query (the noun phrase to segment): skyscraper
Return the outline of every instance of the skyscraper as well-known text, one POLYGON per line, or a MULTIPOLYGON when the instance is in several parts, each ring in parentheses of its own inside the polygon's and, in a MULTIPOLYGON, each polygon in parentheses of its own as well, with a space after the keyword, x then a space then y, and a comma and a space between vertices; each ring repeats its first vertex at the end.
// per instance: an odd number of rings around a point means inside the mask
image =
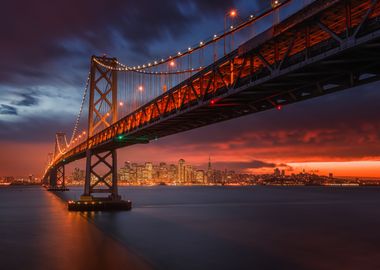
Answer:
POLYGON ((178 180, 181 184, 182 183, 185 181, 185 161, 184 159, 180 159, 178 163, 178 180))
POLYGON ((153 174, 153 164, 151 162, 147 162, 145 163, 146 179, 148 180, 152 180, 153 174))
POLYGON ((185 181, 186 183, 190 183, 194 180, 192 179, 194 178, 192 165, 186 165, 184 169, 185 171, 185 181))
POLYGON ((208 168, 207 171, 206 176, 207 174, 207 180, 209 183, 214 182, 212 169, 211 162, 211 157, 209 156, 208 168))

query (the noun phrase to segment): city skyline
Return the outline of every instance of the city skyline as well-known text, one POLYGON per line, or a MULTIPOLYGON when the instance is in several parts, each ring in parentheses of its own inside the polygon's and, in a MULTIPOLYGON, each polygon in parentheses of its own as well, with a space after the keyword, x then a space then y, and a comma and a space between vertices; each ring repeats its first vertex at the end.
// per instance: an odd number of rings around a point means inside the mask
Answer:
MULTIPOLYGON (((207 156, 209 158, 203 157, 203 162, 199 163, 189 161, 187 164, 191 164, 194 168, 202 170, 207 170, 210 160, 214 169, 221 170, 235 171, 239 173, 256 175, 271 174, 274 169, 278 168, 285 171, 287 175, 296 174, 304 172, 327 176, 331 174, 338 177, 349 178, 374 179, 380 179, 380 175, 375 175, 362 173, 364 169, 370 169, 377 166, 377 162, 369 161, 352 161, 344 162, 340 161, 334 162, 315 162, 293 163, 284 164, 282 163, 273 163, 256 160, 249 162, 223 162, 213 159, 211 155, 207 156), (348 167, 352 174, 346 174, 347 170, 342 170, 337 164, 343 167, 348 167), (330 167, 330 164, 334 164, 333 168, 330 167)), ((139 165, 149 163, 156 164, 164 163, 169 165, 178 163, 182 158, 175 160, 162 160, 154 159, 153 161, 147 160, 130 160, 120 161, 118 169, 122 168, 127 163, 135 163, 139 165)), ((3 179, 11 177, 17 179, 27 179, 33 176, 38 178, 38 175, 31 173, 27 174, 4 174, 0 175, 0 179, 3 179)), ((81 161, 68 165, 68 172, 70 173, 77 168, 84 168, 81 161)), ((185 162, 189 159, 183 158, 185 162)))
MULTIPOLYGON (((228 168, 221 169, 213 167, 210 157, 206 167, 198 167, 188 163, 182 158, 175 162, 168 163, 164 162, 154 163, 147 161, 141 163, 126 161, 123 164, 118 170, 118 180, 120 185, 142 186, 161 185, 173 185, 177 186, 186 185, 227 185, 242 186, 249 185, 290 186, 341 186, 380 185, 380 178, 373 179, 354 177, 340 177, 331 172, 326 175, 321 174, 315 170, 308 171, 304 169, 298 172, 292 170, 288 170, 284 167, 273 167, 271 172, 260 174, 255 174, 248 172, 235 171, 228 168)), ((83 185, 85 177, 85 171, 77 167, 75 167, 72 173, 67 177, 66 182, 69 185, 83 185)))

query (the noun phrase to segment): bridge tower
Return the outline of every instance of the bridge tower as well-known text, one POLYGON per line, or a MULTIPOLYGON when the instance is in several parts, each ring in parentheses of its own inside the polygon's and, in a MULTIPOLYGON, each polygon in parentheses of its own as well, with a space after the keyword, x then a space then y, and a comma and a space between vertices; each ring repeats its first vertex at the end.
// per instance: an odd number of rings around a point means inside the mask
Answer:
MULTIPOLYGON (((62 191, 69 190, 66 188, 65 181, 65 166, 63 161, 50 169, 49 176, 49 185, 48 190, 53 190, 62 191)), ((64 153, 66 150, 68 146, 66 135, 66 134, 62 132, 58 132, 57 134, 56 132, 55 143, 55 147, 53 155, 49 155, 50 161, 49 160, 50 163, 55 160, 55 158, 64 153)))
MULTIPOLYGON (((91 60, 90 81, 89 106, 88 129, 89 139, 98 132, 112 125, 118 120, 117 109, 117 71, 111 68, 117 66, 117 60, 114 58, 99 57, 93 56, 91 60)), ((80 200, 93 200, 92 195, 97 193, 108 194, 110 199, 114 201, 121 200, 118 194, 117 175, 117 153, 116 149, 107 149, 95 151, 89 147, 86 153, 86 171, 84 193, 80 200)))

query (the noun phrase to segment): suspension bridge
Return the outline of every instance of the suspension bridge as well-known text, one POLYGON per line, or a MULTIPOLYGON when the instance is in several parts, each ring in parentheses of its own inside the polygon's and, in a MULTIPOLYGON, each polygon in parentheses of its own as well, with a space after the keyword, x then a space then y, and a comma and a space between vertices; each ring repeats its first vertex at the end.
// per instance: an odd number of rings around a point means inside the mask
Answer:
POLYGON ((69 201, 69 210, 94 210, 111 208, 130 209, 130 202, 123 202, 118 194, 117 173, 117 149, 137 144, 145 144, 162 137, 250 114, 272 109, 280 109, 286 105, 379 80, 380 69, 380 3, 376 0, 316 0, 280 22, 275 23, 265 31, 255 36, 252 25, 270 15, 274 15, 291 1, 272 1, 272 5, 260 13, 251 15, 247 18, 236 18, 235 10, 225 15, 229 23, 222 32, 215 34, 209 38, 164 58, 155 59, 145 64, 131 66, 105 56, 92 56, 90 69, 78 117, 70 141, 64 133, 56 133, 54 153, 49 155, 49 161, 42 180, 52 190, 65 190, 65 165, 80 159, 86 159, 86 171, 84 191, 80 201, 69 201), (89 102, 87 125, 85 129, 80 129, 83 106, 89 102), (97 198, 95 194, 105 194, 109 196, 97 198))

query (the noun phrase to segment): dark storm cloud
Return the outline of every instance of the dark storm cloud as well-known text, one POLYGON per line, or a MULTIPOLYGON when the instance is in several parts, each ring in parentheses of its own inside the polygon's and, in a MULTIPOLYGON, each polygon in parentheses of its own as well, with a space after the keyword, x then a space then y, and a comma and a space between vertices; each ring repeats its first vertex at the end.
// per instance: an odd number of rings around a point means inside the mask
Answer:
MULTIPOLYGON (((73 125, 72 121, 67 121, 58 117, 52 117, 52 119, 48 118, 45 115, 45 118, 27 118, 23 119, 20 123, 13 123, 6 121, 0 121, 0 141, 10 141, 22 143, 30 143, 51 142, 52 148, 54 145, 54 137, 56 132, 65 132, 70 133, 73 125), (27 130, 27 136, 25 135, 27 130)), ((0 104, 0 115, 1 113, 1 106, 0 104)))
POLYGON ((97 0, 86 0, 76 1, 72 0, 60 1, 41 0, 37 1, 14 1, 4 0, 2 4, 2 15, 0 19, 0 32, 2 36, 0 44, 0 82, 11 82, 17 84, 24 82, 13 78, 22 75, 28 78, 36 76, 47 78, 58 71, 54 69, 44 69, 45 65, 59 62, 60 58, 81 57, 84 61, 88 61, 89 56, 94 53, 107 53, 112 54, 114 48, 125 42, 131 46, 132 50, 128 51, 129 55, 144 53, 149 53, 150 48, 147 44, 158 41, 168 35, 175 38, 185 34, 194 20, 199 19, 202 13, 215 16, 232 4, 231 0, 226 1, 178 0, 159 1, 143 0, 138 1, 126 0, 103 1, 97 0), (190 2, 197 10, 201 9, 203 13, 197 12, 184 12, 179 6, 190 2), (123 40, 115 39, 115 33, 119 33, 123 40), (78 41, 76 45, 71 44, 72 39, 78 41), (65 40, 68 40, 70 45, 65 45, 65 40))
POLYGON ((0 114, 3 115, 17 115, 18 113, 17 114, 17 109, 14 107, 4 104, 0 104, 0 114))

